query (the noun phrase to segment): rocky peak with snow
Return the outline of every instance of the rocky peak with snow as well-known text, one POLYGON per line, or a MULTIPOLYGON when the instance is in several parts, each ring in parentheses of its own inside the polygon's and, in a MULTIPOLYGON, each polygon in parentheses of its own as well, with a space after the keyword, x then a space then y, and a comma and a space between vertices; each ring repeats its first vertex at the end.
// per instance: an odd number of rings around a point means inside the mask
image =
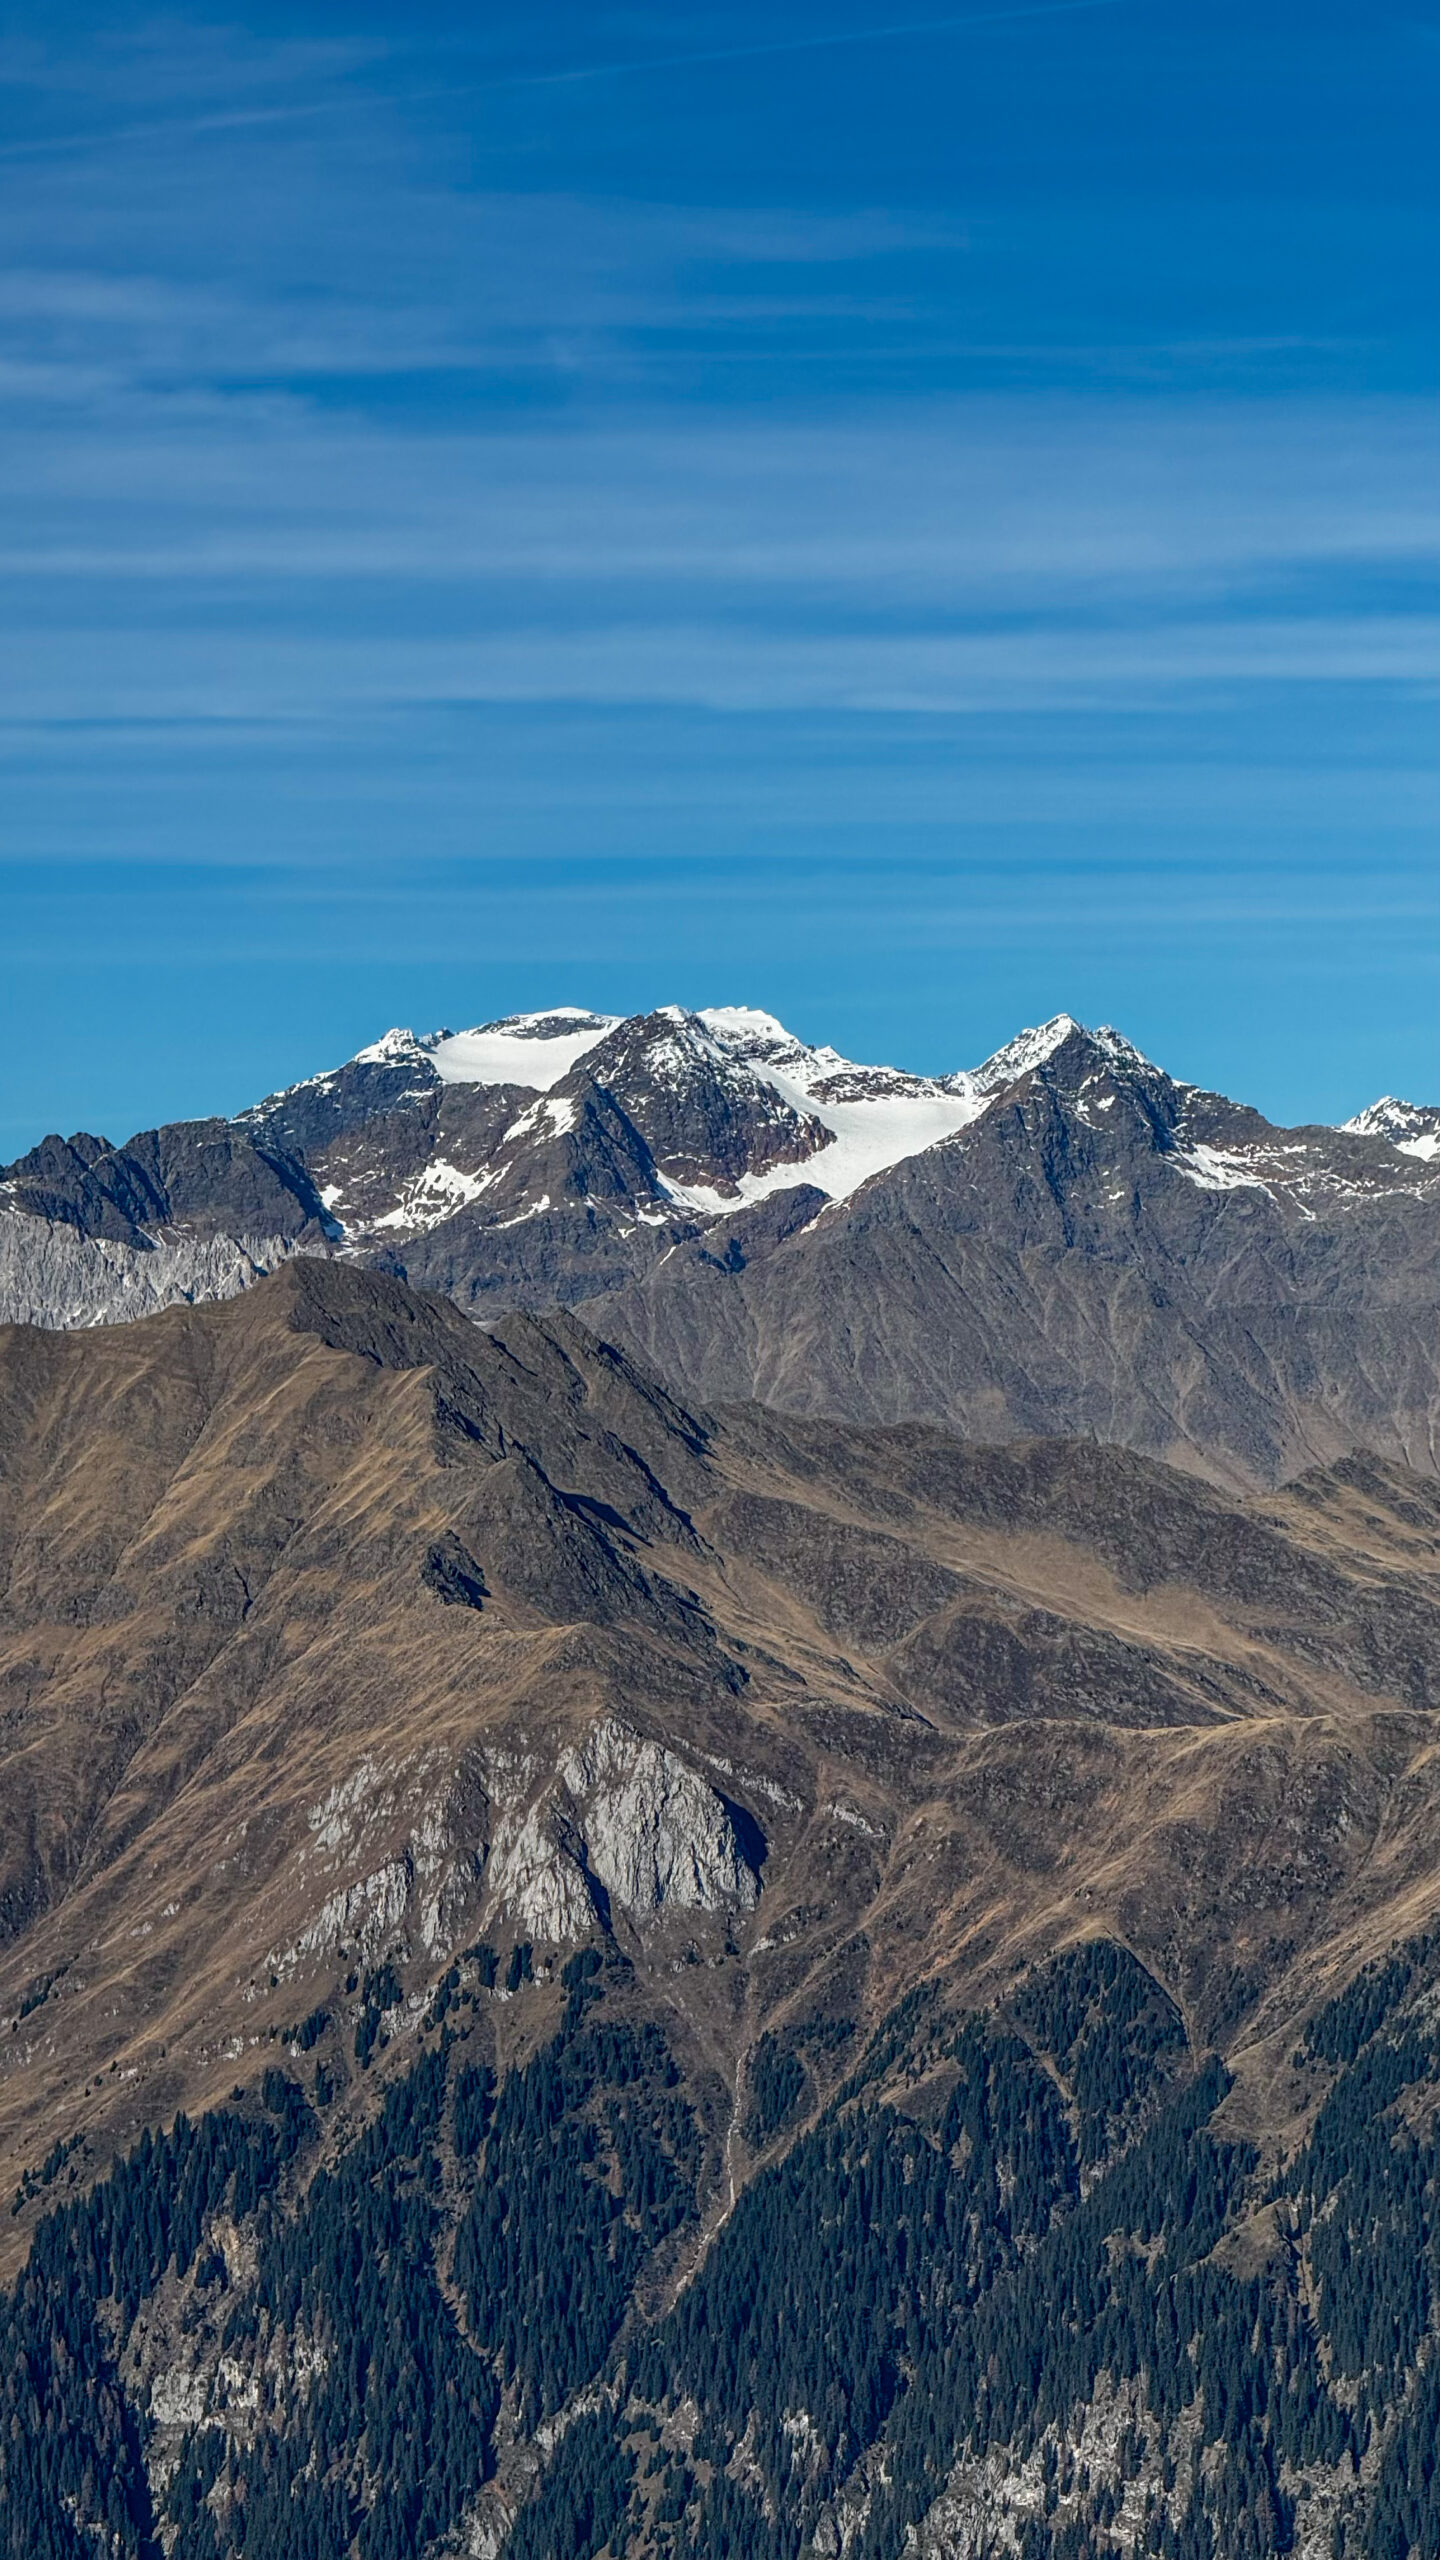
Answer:
POLYGON ((1340 1125, 1345 1132, 1385 1140, 1404 1153, 1427 1163, 1440 1155, 1440 1106, 1418 1106, 1394 1096, 1385 1096, 1340 1125))
POLYGON ((1193 1088, 1169 1076, 1113 1026, 1104 1025, 1093 1031, 1063 1013, 1043 1025, 1023 1032, 975 1069, 946 1080, 957 1090, 968 1090, 988 1099, 1002 1092, 1016 1091, 1035 1078, 1056 1094, 1075 1097, 1093 1089, 1122 1090, 1143 1098, 1167 1122, 1177 1118, 1193 1088))
MULTIPOLYGON (((803 1183, 843 1200, 878 1172, 964 1127, 985 1105, 988 1089, 969 1076, 933 1077, 852 1061, 832 1047, 805 1044, 773 1016, 744 1006, 692 1010, 670 1005, 623 1020, 574 1008, 514 1017, 459 1033, 392 1031, 342 1066, 274 1097, 247 1116, 315 1167, 328 1213, 344 1228, 345 1251, 402 1256, 408 1275, 453 1288, 457 1219, 497 1237, 541 1217, 554 1240, 560 1222, 586 1217, 585 1278, 601 1286, 705 1222, 803 1183), (601 1249, 596 1219, 612 1221, 601 1249)), ((508 1290, 513 1245, 497 1248, 508 1290)))
POLYGON ((1321 1451, 1378 1428, 1356 1327, 1401 1326, 1407 1419, 1384 1424, 1407 1463, 1429 1463, 1440 1250, 1440 1111, 1387 1098, 1341 1129, 1276 1129, 1250 1108, 1170 1076, 1119 1032, 1057 1014, 973 1066, 936 1076, 853 1060, 752 1007, 668 1007, 624 1018, 569 1005, 431 1033, 396 1026, 348 1059, 226 1121, 177 1123, 126 1142, 51 1138, 0 1174, 0 1316, 63 1327, 143 1314, 174 1300, 232 1295, 289 1257, 320 1255, 378 1267, 488 1320, 508 1308, 579 1307, 707 1400, 750 1397, 880 1421, 923 1416, 1003 1438, 1013 1429, 1096 1432, 1168 1454, 1191 1445, 1267 1481, 1312 1445, 1294 1411, 1329 1378, 1321 1451))
POLYGON ((951 1081, 984 1093, 997 1091, 1047 1067, 1070 1043, 1091 1044, 1091 1035, 1070 1015, 1063 1013, 1040 1025, 1022 1031, 973 1071, 960 1071, 951 1081))
POLYGON ((777 1166, 797 1167, 831 1142, 832 1133, 785 1092, 782 1082, 758 1064, 744 1044, 728 1040, 699 1015, 668 1007, 615 1025, 584 1057, 574 1074, 615 1099, 643 1139, 666 1190, 685 1206, 708 1210, 739 1200, 747 1177, 764 1176, 777 1166))

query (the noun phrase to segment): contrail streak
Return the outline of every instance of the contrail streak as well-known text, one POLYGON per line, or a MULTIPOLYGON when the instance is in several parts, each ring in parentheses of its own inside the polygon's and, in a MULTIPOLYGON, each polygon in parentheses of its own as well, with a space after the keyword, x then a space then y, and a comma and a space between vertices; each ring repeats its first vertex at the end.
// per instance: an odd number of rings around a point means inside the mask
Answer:
MULTIPOLYGON (((402 107, 443 99, 451 101, 529 88, 559 86, 878 43, 895 39, 1132 5, 1132 0, 1027 0, 1025 5, 957 13, 935 18, 638 59, 506 75, 483 81, 440 85, 399 93, 387 103, 402 107)), ((152 120, 109 129, 43 136, 0 146, 0 162, 106 148, 127 143, 285 123, 342 112, 356 101, 346 95, 267 108, 223 110, 203 115, 152 120)))
POLYGON ((1027 0, 1025 5, 957 13, 937 18, 767 41, 759 44, 717 48, 646 59, 511 76, 476 85, 479 90, 548 85, 775 56, 876 43, 896 37, 918 35, 1130 5, 1130 0, 1027 0))

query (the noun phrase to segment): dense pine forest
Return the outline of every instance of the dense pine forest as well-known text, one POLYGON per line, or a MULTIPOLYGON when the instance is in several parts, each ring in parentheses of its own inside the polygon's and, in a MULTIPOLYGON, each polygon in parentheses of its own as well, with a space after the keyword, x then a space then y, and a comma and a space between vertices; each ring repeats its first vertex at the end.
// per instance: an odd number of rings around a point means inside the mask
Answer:
POLYGON ((728 2212, 711 2091, 687 2080, 617 1953, 582 1952, 548 1985, 529 1956, 477 1948, 448 1974, 410 2042, 396 2032, 390 1982, 368 1982, 352 2043, 312 2012, 253 2086, 196 2124, 182 2118, 48 2214, 3 2310, 0 2547, 5 2559, 374 2560, 503 2547, 516 2560, 893 2558, 907 2548, 1056 2560, 1122 2552, 1184 2560, 1252 2560, 1293 2549, 1362 2560, 1440 2553, 1436 1942, 1422 1940, 1370 1968, 1312 2021, 1298 2054, 1316 2105, 1299 2151, 1268 2162, 1226 2130, 1227 2070, 1191 2047, 1177 2008, 1127 1951, 1099 1940, 1027 1973, 995 2011, 956 2019, 922 1989, 861 2049, 843 2020, 761 2044, 752 2057, 741 2136, 763 2162, 728 2212), (507 1998, 537 2004, 531 2058, 499 2074, 487 2052, 487 2012, 507 1998))

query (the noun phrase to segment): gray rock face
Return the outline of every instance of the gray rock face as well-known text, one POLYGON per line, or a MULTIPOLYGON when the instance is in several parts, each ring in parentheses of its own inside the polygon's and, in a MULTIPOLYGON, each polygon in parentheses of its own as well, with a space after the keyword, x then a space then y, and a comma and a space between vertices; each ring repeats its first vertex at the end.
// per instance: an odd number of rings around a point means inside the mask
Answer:
POLYGON ((322 1238, 327 1223, 313 1183, 299 1160, 238 1124, 212 1120, 176 1124, 140 1134, 118 1149, 84 1132, 68 1141, 53 1137, 0 1172, 0 1204, 18 1213, 73 1227, 81 1236, 134 1244, 175 1225, 194 1235, 280 1234, 294 1241, 307 1234, 322 1238))
POLYGON ((731 1904, 748 1910, 756 1902, 759 1880, 742 1851, 733 1815, 718 1794, 673 1751, 636 1735, 614 1718, 606 1718, 561 1766, 560 1781, 579 1809, 590 1869, 614 1903, 637 1917, 670 1906, 710 1911, 731 1904))
POLYGON ((743 1848, 736 1811, 677 1752, 646 1738, 612 1715, 603 1717, 548 1776, 534 1757, 497 1761, 489 1781, 499 1811, 485 1873, 486 1906, 491 1925, 502 1921, 545 1947, 583 1940, 619 1917, 640 1924, 666 1909, 711 1912, 754 1908, 760 1881, 743 1848))
POLYGON ((60 1329, 128 1320, 172 1304, 232 1297, 296 1252, 326 1252, 337 1234, 301 1161, 242 1125, 212 1120, 178 1124, 139 1134, 120 1149, 85 1132, 66 1141, 54 1136, 0 1172, 0 1319, 60 1329))
POLYGON ((237 1295, 305 1246, 282 1234, 198 1235, 161 1229, 135 1243, 87 1235, 72 1223, 29 1215, 13 1209, 0 1209, 0 1322, 30 1324, 61 1330, 129 1321, 173 1304, 223 1300, 237 1295))

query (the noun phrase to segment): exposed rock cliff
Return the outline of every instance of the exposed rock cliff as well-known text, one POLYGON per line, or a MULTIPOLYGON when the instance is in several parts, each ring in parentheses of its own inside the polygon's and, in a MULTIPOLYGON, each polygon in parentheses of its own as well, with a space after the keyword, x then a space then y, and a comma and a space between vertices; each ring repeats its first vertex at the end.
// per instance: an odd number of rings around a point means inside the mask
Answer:
POLYGON ((306 1246, 282 1235, 195 1235, 163 1229, 134 1243, 85 1234, 70 1223, 39 1218, 0 1206, 0 1322, 68 1329, 132 1321, 174 1304, 221 1300, 232 1298, 306 1246))

